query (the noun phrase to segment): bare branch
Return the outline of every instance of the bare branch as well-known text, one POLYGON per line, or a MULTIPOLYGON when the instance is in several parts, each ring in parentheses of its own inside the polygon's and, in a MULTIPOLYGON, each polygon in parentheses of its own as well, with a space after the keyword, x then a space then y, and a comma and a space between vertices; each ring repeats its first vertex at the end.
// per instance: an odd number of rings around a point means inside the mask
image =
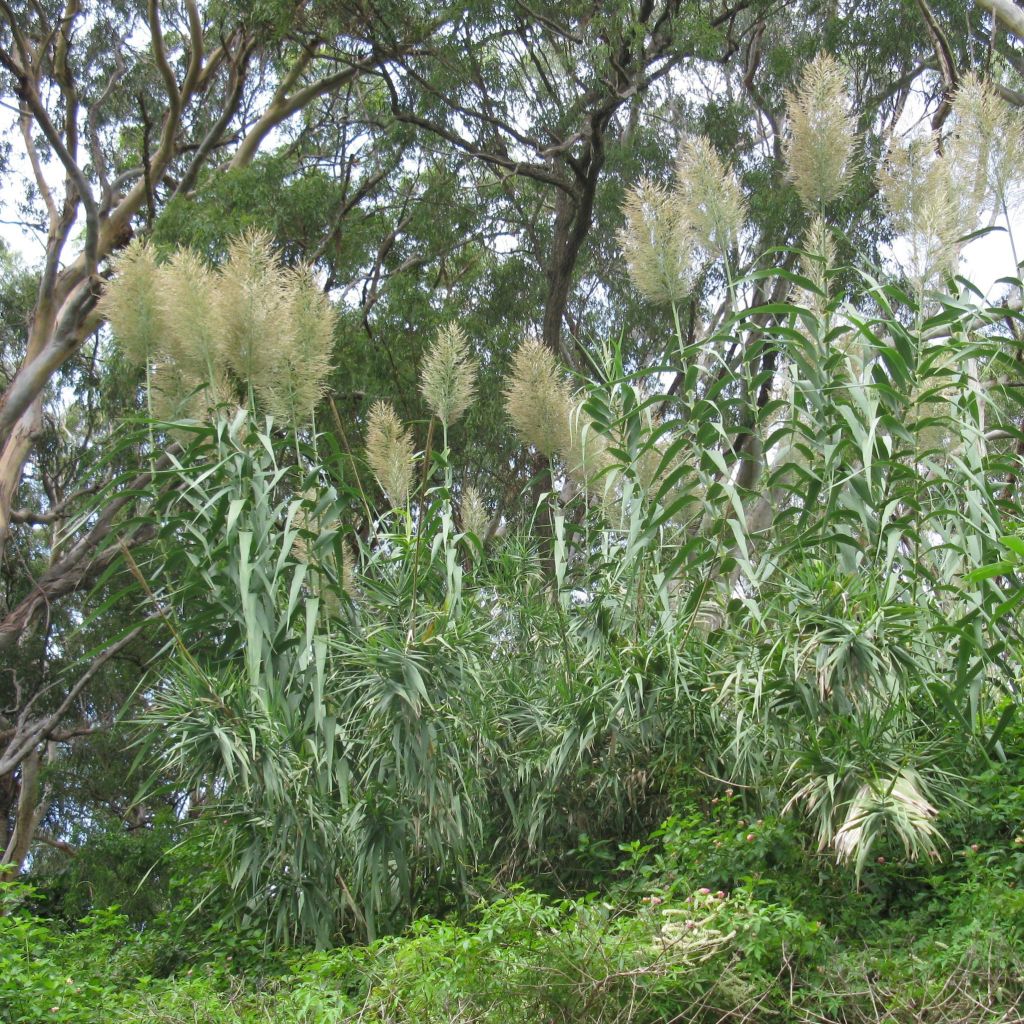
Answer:
MULTIPOLYGON (((366 57, 353 63, 339 72, 312 83, 289 96, 283 95, 284 83, 279 88, 272 103, 250 130, 242 141, 229 164, 231 168, 243 167, 251 163, 262 143, 272 130, 318 97, 334 89, 340 88, 373 68, 376 62, 374 57, 366 57)), ((285 80, 296 77, 292 68, 285 80)), ((300 59, 303 67, 309 61, 300 59)))
MULTIPOLYGON (((96 579, 120 557, 120 550, 112 545, 104 547, 122 510, 135 499, 140 491, 151 484, 156 474, 167 468, 182 447, 174 443, 156 460, 151 469, 134 478, 119 497, 107 505, 89 532, 74 543, 67 553, 45 571, 35 583, 33 590, 0 621, 0 650, 13 644, 44 608, 54 600, 80 589, 96 579)), ((151 522, 133 528, 120 539, 129 548, 145 542, 156 534, 158 524, 151 522)))
POLYGON ((51 234, 56 234, 58 219, 58 211, 47 181, 43 172, 38 152, 31 134, 31 118, 26 104, 22 102, 21 107, 21 115, 19 119, 19 123, 26 150, 37 186, 47 209, 51 234))
POLYGON ((221 141, 227 128, 238 109, 242 94, 246 67, 255 46, 254 40, 245 40, 236 59, 231 61, 228 95, 220 115, 200 144, 189 166, 174 190, 173 197, 185 194, 191 189, 208 156, 221 141))
POLYGON ((70 688, 57 709, 47 716, 30 723, 23 735, 13 737, 0 760, 0 777, 14 770, 30 751, 41 742, 56 738, 51 735, 64 715, 97 672, 112 658, 136 639, 148 623, 158 617, 158 613, 152 612, 143 622, 105 649, 93 659, 88 668, 70 688))

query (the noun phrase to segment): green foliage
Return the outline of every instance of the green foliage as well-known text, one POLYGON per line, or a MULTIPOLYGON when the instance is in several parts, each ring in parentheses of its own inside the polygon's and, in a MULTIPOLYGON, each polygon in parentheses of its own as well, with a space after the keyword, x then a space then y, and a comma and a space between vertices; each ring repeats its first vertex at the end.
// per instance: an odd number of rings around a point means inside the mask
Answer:
POLYGON ((33 914, 28 890, 8 885, 0 924, 0 1012, 13 1021, 63 1020, 72 1024, 198 1021, 250 1024, 270 1018, 281 1024, 394 1024, 412 1019, 447 1024, 454 1021, 532 1024, 539 1020, 609 1024, 648 1024, 677 1020, 702 1024, 755 1011, 782 1021, 919 1021, 947 1011, 970 1023, 1014 1019, 1024 997, 1020 951, 1024 928, 1024 901, 1012 861, 1021 797, 1019 767, 1011 774, 987 778, 974 810, 961 803, 960 821, 967 834, 982 835, 987 826, 1004 838, 938 866, 872 865, 860 894, 843 891, 840 877, 824 863, 818 878, 809 873, 793 821, 748 822, 738 793, 704 800, 702 809, 668 821, 644 843, 630 845, 612 880, 585 897, 553 897, 521 887, 491 893, 460 917, 419 919, 401 935, 320 952, 267 953, 258 935, 201 922, 187 901, 137 931, 117 911, 95 912, 68 929, 33 914), (736 886, 719 891, 693 881, 730 880, 736 886))
MULTIPOLYGON (((969 294, 930 297, 927 310, 895 287, 862 277, 862 292, 830 301, 809 279, 768 268, 753 281, 790 277, 803 290, 794 300, 738 310, 699 345, 676 339, 688 371, 670 396, 650 395, 651 370, 629 373, 621 348, 608 345, 577 397, 549 404, 559 417, 548 479, 537 477, 537 516, 488 549, 458 528, 456 471, 450 449, 425 452, 407 503, 377 516, 340 439, 283 431, 244 409, 189 430, 194 440, 154 482, 162 536, 153 562, 142 564, 175 634, 175 658, 157 667, 145 726, 160 747, 163 767, 207 819, 236 921, 266 923, 278 942, 331 942, 400 928, 418 913, 468 904, 476 876, 586 879, 586 861, 615 840, 648 832, 694 784, 694 767, 745 792, 744 820, 800 813, 819 852, 851 866, 858 881, 877 857, 909 864, 945 855, 938 817, 959 783, 998 752, 1017 700, 1005 654, 1017 648, 993 574, 969 574, 997 550, 1010 510, 1000 496, 1014 457, 992 435, 1017 437, 1009 415, 1009 346, 998 327, 1013 312, 979 305, 969 294), (589 438, 602 454, 597 471, 577 473, 573 452, 589 438), (727 372, 699 357, 709 347, 741 354, 727 372), (767 391, 766 359, 787 366, 786 380, 767 391), (763 459, 760 479, 745 463, 763 459)), ((723 888, 746 883, 769 840, 753 828, 727 863, 698 860, 723 888)))

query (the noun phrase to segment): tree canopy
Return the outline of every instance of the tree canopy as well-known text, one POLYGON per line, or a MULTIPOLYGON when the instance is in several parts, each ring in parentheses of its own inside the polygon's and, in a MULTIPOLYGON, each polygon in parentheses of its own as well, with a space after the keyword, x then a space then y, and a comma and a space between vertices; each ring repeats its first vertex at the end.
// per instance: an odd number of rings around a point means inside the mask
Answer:
POLYGON ((554 3, 57 3, 0 1, 0 87, 13 138, 1 156, 7 219, 43 240, 32 257, 0 251, 0 650, 0 870, 47 874, 110 832, 168 833, 200 850, 227 920, 258 922, 282 944, 374 938, 424 912, 467 905, 481 876, 572 875, 580 842, 633 838, 677 811, 678 794, 742 787, 752 811, 798 817, 808 854, 840 861, 855 886, 876 855, 928 862, 945 856, 940 818, 962 782, 1003 759, 1020 692, 1021 345, 1018 267, 989 295, 959 276, 961 255, 976 233, 1013 229, 1024 163, 1023 17, 1013 4, 692 4, 666 0, 554 3))

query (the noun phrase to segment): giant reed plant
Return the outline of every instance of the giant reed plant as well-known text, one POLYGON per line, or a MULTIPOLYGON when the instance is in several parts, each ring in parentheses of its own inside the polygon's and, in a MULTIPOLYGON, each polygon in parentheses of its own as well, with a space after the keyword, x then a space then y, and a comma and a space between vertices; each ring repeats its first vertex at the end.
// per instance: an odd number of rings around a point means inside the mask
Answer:
MULTIPOLYGON (((177 634, 176 658, 153 669, 147 724, 185 789, 210 794, 202 808, 215 830, 240 913, 273 921, 279 937, 328 943, 342 933, 372 934, 466 896, 469 880, 485 869, 500 878, 565 864, 581 833, 618 839, 646 830, 692 786, 742 786, 752 804, 804 814, 814 846, 859 870, 876 849, 913 858, 943 855, 935 818, 952 778, 999 751, 1020 665, 1017 637, 1003 617, 999 577, 970 571, 999 557, 1019 473, 1015 342, 1003 329, 1014 310, 986 305, 968 286, 944 293, 926 289, 916 264, 907 273, 911 288, 836 266, 827 213, 837 194, 811 179, 826 165, 805 149, 847 126, 834 67, 818 64, 792 104, 794 175, 810 221, 803 248, 780 267, 767 258, 743 271, 743 200, 732 184, 717 207, 703 182, 675 193, 646 186, 630 200, 624 238, 633 276, 656 300, 677 301, 700 258, 731 260, 727 311, 691 341, 680 332, 666 366, 630 368, 615 344, 598 353, 599 379, 571 382, 540 342, 526 341, 514 358, 504 395, 513 428, 547 463, 542 486, 553 515, 546 559, 528 517, 484 548, 494 517, 452 466, 448 437, 473 394, 473 356, 459 331, 443 331, 425 362, 421 388, 442 433, 417 455, 411 432, 383 403, 370 412, 366 459, 387 500, 376 511, 365 487, 354 494, 324 435, 274 427, 256 415, 265 387, 240 388, 243 356, 254 375, 267 357, 240 328, 225 366, 243 410, 222 407, 160 481, 163 554, 141 565, 177 634)), ((135 340, 168 312, 150 293, 162 270, 140 249, 124 260, 126 342, 158 370, 171 342, 135 340)), ((286 298, 252 294, 251 281, 269 269, 251 245, 241 248, 234 314, 266 325, 265 304, 286 298)), ((680 177, 719 160, 706 142, 690 140, 678 166, 680 177)), ((831 183, 842 185, 855 149, 852 143, 828 163, 831 183)))

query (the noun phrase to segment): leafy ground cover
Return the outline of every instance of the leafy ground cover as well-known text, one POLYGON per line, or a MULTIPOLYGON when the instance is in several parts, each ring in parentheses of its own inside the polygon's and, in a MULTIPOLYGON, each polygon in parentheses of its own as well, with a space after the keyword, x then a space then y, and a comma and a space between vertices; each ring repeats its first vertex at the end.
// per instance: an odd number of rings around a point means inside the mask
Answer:
POLYGON ((83 903, 73 881, 4 888, 0 930, 0 1015, 12 1022, 374 1022, 633 1022, 746 1020, 939 1022, 1020 1020, 1024 998, 1024 775, 1020 763, 1012 761, 973 780, 971 791, 943 823, 949 846, 940 862, 915 865, 881 852, 854 886, 849 872, 808 854, 791 820, 750 818, 740 794, 680 798, 688 807, 645 840, 624 845, 614 854, 583 836, 575 855, 594 881, 593 892, 558 893, 551 876, 505 890, 480 879, 481 901, 468 913, 418 919, 402 934, 317 952, 274 950, 262 928, 226 927, 214 902, 188 902, 189 880, 196 867, 174 851, 163 856, 166 881, 134 878, 130 850, 139 838, 120 838, 125 869, 82 918, 66 920, 83 903), (148 887, 154 902, 139 908, 137 890, 148 887))

